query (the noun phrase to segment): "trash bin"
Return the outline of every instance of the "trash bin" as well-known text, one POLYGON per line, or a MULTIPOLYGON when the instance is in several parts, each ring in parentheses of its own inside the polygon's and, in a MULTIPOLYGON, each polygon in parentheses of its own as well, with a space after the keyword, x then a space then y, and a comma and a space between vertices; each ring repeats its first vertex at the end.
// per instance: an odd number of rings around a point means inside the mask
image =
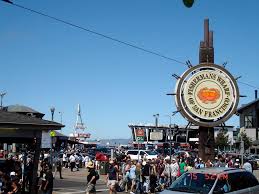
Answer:
POLYGON ((100 164, 100 170, 99 168, 100 172, 99 170, 100 174, 101 175, 106 175, 108 171, 108 162, 104 161, 101 161, 100 164))

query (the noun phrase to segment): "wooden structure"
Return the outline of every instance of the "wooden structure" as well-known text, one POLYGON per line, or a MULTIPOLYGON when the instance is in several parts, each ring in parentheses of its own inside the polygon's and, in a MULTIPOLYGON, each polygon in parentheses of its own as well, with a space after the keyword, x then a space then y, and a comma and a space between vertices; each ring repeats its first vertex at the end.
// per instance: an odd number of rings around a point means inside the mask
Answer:
MULTIPOLYGON (((199 157, 203 159, 206 163, 207 159, 214 160, 214 150, 215 146, 214 133, 214 128, 212 127, 204 127, 200 126, 199 129, 199 149, 198 147, 199 153, 199 157)), ((209 19, 205 19, 204 22, 204 41, 200 41, 199 58, 199 62, 200 64, 209 63, 214 63, 214 57, 213 36, 213 31, 209 31, 209 19)))
POLYGON ((0 109, 0 143, 20 143, 32 145, 36 148, 35 149, 33 163, 33 177, 32 188, 31 193, 37 193, 37 175, 39 159, 41 144, 42 132, 43 130, 47 131, 52 130, 60 130, 64 125, 54 122, 35 117, 17 113, 13 112, 8 112, 0 109))

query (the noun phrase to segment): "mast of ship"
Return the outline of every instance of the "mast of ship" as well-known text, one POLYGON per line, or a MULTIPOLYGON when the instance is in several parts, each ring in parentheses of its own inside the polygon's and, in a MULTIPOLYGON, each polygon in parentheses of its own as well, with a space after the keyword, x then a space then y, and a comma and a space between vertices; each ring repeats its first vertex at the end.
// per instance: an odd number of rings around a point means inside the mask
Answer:
POLYGON ((74 137, 78 137, 78 130, 82 130, 86 129, 86 127, 83 122, 82 120, 81 111, 80 104, 78 104, 77 111, 77 116, 76 123, 74 127, 74 137))

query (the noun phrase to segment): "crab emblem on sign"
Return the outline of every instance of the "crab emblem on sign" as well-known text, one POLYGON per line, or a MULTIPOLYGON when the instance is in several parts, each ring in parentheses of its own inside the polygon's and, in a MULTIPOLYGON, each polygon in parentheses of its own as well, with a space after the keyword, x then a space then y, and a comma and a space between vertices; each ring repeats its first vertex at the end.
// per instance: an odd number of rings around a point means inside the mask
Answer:
POLYGON ((206 104, 210 103, 212 104, 217 102, 217 101, 220 97, 220 91, 218 89, 214 88, 209 88, 205 87, 198 91, 198 97, 202 102, 206 104))

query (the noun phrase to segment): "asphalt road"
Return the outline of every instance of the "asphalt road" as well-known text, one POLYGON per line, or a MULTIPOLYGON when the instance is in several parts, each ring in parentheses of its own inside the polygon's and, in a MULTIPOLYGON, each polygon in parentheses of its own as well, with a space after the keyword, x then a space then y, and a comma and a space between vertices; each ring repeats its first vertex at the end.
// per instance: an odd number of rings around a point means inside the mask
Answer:
MULTIPOLYGON (((59 180, 61 179, 56 179, 54 183, 54 194, 62 194, 60 193, 67 194, 65 193, 74 194, 80 194, 85 193, 85 190, 86 186, 85 182, 78 181, 78 180, 65 179, 59 180)), ((100 193, 107 193, 108 191, 106 185, 103 181, 98 181, 96 187, 97 192, 100 193)))
MULTIPOLYGON (((63 169, 62 171, 62 175, 64 179, 60 179, 59 176, 58 172, 54 180, 54 190, 53 194, 85 194, 86 184, 87 171, 84 169, 80 169, 80 171, 71 172, 69 169, 63 169)), ((97 193, 103 194, 107 194, 108 192, 108 190, 105 181, 105 176, 103 176, 101 175, 99 180, 97 181, 96 188, 97 193)))

